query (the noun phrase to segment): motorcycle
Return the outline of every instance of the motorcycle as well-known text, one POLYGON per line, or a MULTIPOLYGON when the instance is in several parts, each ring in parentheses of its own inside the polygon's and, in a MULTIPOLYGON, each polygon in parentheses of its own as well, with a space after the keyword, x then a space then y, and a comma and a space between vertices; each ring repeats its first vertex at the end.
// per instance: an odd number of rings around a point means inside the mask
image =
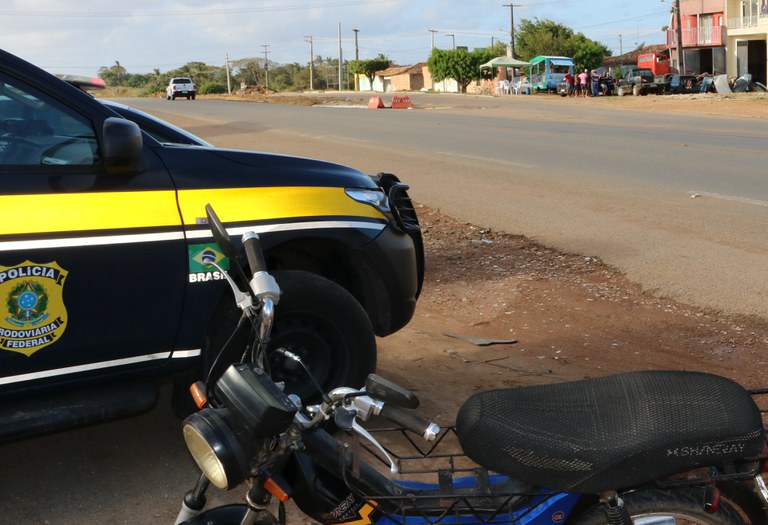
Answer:
MULTIPOLYGON (((420 403, 411 391, 372 373, 363 388, 340 387, 322 393, 322 402, 305 406, 299 396, 286 394, 269 376, 269 363, 279 358, 303 368, 302 360, 285 347, 265 355, 274 309, 279 301, 280 289, 267 271, 257 235, 247 232, 241 241, 251 270, 246 293, 222 268, 253 335, 245 352, 250 361, 232 365, 212 384, 197 383, 190 388, 201 410, 188 417, 182 426, 185 442, 202 475, 185 497, 176 524, 287 524, 286 503, 291 499, 298 509, 319 524, 400 524, 515 523, 521 525, 569 524, 582 525, 668 525, 681 520, 706 525, 768 525, 768 489, 763 478, 768 472, 768 429, 755 399, 768 389, 748 391, 729 379, 708 373, 677 371, 640 371, 565 383, 495 390, 474 394, 460 407, 455 426, 443 429, 413 413, 420 403), (245 502, 206 509, 206 493, 211 485, 226 491, 245 486, 245 502)), ((209 205, 206 209, 215 241, 234 262, 239 252, 209 205)))

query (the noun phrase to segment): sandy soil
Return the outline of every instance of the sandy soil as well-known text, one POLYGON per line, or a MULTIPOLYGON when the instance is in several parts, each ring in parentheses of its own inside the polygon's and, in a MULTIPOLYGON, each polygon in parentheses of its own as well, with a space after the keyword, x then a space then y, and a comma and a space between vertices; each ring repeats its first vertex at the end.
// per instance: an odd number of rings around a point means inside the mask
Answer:
POLYGON ((650 295, 596 258, 559 253, 521 237, 493 231, 475 225, 463 224, 421 205, 418 210, 423 227, 426 246, 426 280, 414 320, 403 331, 380 341, 380 373, 418 390, 426 412, 444 424, 452 420, 454 410, 468 394, 479 389, 574 380, 636 369, 680 369, 709 371, 736 379, 748 388, 768 387, 768 354, 768 324, 765 320, 731 318, 650 295), (487 339, 496 343, 483 345, 468 338, 487 339))

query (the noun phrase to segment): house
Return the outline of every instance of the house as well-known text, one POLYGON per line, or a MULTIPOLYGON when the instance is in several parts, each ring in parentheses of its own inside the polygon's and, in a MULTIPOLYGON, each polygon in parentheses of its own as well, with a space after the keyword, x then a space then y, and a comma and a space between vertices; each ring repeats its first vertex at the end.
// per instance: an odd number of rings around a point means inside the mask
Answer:
POLYGON ((418 91, 424 88, 432 89, 432 80, 426 63, 422 62, 411 66, 405 66, 391 67, 385 70, 376 72, 373 81, 372 88, 367 77, 361 76, 359 78, 360 91, 392 92, 401 91, 418 91))
MULTIPOLYGON (((726 74, 726 21, 725 17, 726 3, 732 0, 679 0, 679 18, 673 6, 670 24, 666 34, 672 65, 680 70, 681 74, 694 74, 702 72, 707 72, 711 74, 726 74), (684 53, 678 62, 678 41, 684 53), (681 27, 679 35, 677 31, 678 19, 681 27)), ((735 6, 741 0, 736 0, 732 2, 735 6)), ((763 47, 765 47, 765 38, 763 38, 763 47)))
POLYGON ((727 35, 726 40, 726 72, 728 76, 740 76, 750 72, 753 81, 768 85, 768 0, 725 0, 727 17, 726 22, 727 35))
POLYGON ((683 52, 683 63, 687 74, 705 72, 713 74, 726 74, 730 77, 737 77, 748 73, 752 75, 752 80, 766 85, 768 77, 768 0, 679 0, 680 10, 679 16, 681 31, 677 33, 677 13, 673 7, 670 25, 667 31, 667 44, 673 64, 677 67, 677 48, 679 39, 683 52))

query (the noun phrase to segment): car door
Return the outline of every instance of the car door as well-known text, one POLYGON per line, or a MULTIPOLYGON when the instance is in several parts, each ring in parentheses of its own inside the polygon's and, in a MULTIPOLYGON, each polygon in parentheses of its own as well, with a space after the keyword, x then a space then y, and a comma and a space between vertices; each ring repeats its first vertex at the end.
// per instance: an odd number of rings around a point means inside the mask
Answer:
POLYGON ((146 139, 143 148, 143 168, 140 173, 109 174, 101 161, 103 145, 99 134, 109 113, 100 103, 73 89, 71 104, 66 98, 71 87, 34 85, 22 77, 0 70, 0 393, 55 382, 101 378, 128 371, 142 371, 161 362, 172 350, 185 288, 186 267, 185 248, 174 188, 166 171, 146 139))

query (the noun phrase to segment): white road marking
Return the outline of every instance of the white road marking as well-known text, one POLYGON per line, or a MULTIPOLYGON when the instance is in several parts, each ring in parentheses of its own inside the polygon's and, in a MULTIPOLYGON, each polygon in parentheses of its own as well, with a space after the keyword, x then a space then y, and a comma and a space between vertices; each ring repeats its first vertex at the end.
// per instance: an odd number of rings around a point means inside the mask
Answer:
POLYGON ((708 197, 715 198, 759 206, 768 207, 768 201, 764 201, 760 200, 741 197, 727 195, 715 193, 707 192, 699 192, 691 191, 688 195, 695 196, 708 197))

